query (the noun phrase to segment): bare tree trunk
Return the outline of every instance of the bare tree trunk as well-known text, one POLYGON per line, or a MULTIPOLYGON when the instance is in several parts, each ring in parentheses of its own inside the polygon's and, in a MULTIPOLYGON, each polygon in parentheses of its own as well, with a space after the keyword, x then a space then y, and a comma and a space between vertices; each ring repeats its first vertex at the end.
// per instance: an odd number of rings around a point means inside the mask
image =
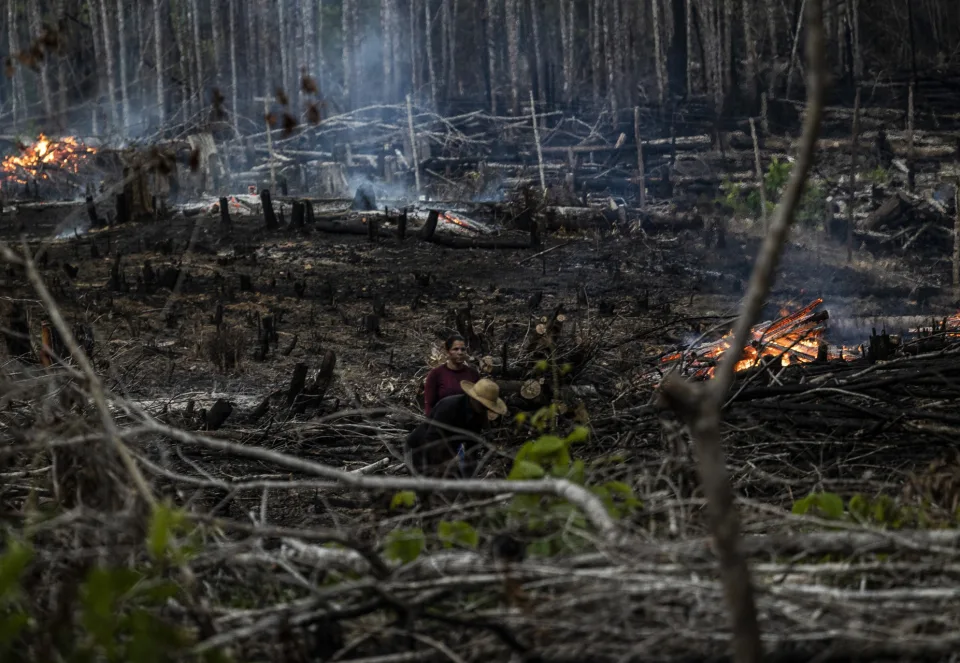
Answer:
POLYGON ((491 114, 497 115, 497 49, 494 31, 498 24, 497 17, 497 4, 498 0, 486 0, 486 34, 487 50, 490 86, 490 92, 491 114))
POLYGON ((733 91, 733 84, 732 77, 734 64, 733 59, 733 0, 723 0, 723 81, 725 94, 731 94, 733 91))
POLYGON ((255 108, 253 99, 257 92, 267 89, 265 84, 261 84, 258 54, 257 24, 256 17, 257 13, 256 0, 243 0, 245 12, 246 24, 246 69, 244 102, 248 112, 253 112, 255 108))
POLYGON ((435 67, 433 54, 432 23, 432 18, 430 8, 431 0, 423 0, 424 4, 424 13, 425 45, 427 65, 430 88, 430 97, 433 109, 437 110, 437 85, 435 67))
POLYGON ((186 123, 190 116, 190 108, 193 84, 192 80, 184 25, 189 16, 183 7, 178 7, 174 14, 174 5, 171 3, 171 22, 173 26, 173 34, 179 56, 179 67, 181 91, 181 104, 182 122, 186 123))
POLYGON ((693 17, 692 13, 693 11, 692 0, 685 0, 685 14, 687 42, 686 44, 687 50, 686 84, 688 97, 693 96, 693 66, 695 61, 694 48, 694 42, 693 17))
POLYGON ((383 80, 384 84, 384 101, 388 103, 392 102, 394 93, 393 88, 393 63, 392 40, 393 21, 392 17, 393 7, 393 0, 381 0, 381 31, 383 80))
POLYGON ((408 6, 409 10, 409 35, 408 44, 410 60, 412 95, 418 95, 421 84, 420 53, 420 43, 418 25, 420 15, 418 8, 417 0, 409 0, 408 6))
MULTIPOLYGON (((67 103, 68 97, 68 90, 66 66, 66 57, 62 54, 58 54, 56 61, 57 61, 58 96, 57 107, 58 129, 62 132, 66 130, 68 119, 67 115, 68 113, 67 103)), ((57 0, 56 5, 56 14, 59 18, 64 15, 64 4, 65 0, 57 0)))
POLYGON ((753 0, 742 0, 744 43, 746 58, 746 66, 744 86, 751 113, 756 103, 757 83, 757 61, 756 42, 753 32, 753 0))
POLYGON ((104 50, 105 58, 111 129, 115 130, 117 127, 117 107, 112 38, 113 29, 109 18, 107 0, 100 0, 101 27, 103 32, 104 50))
POLYGON ((364 62, 362 58, 362 32, 359 15, 360 0, 352 0, 350 6, 351 33, 353 42, 353 73, 354 77, 353 94, 354 103, 358 106, 364 102, 364 98, 362 95, 363 87, 359 82, 364 80, 365 73, 363 69, 364 62))
POLYGON ((202 47, 198 5, 198 0, 190 0, 188 5, 193 32, 195 65, 196 83, 196 109, 199 114, 204 106, 204 84, 202 58, 201 45, 202 47))
POLYGON ((847 263, 852 261, 853 234, 856 193, 856 176, 858 165, 859 129, 861 94, 861 89, 858 84, 856 92, 853 119, 851 147, 851 163, 849 175, 849 184, 847 218, 847 263))
MULTIPOLYGON (((23 92, 22 73, 20 67, 16 66, 13 68, 12 89, 12 109, 14 128, 17 128, 25 108, 23 101, 23 92)), ((19 51, 19 42, 17 32, 16 2, 13 0, 7 0, 7 11, 8 45, 11 58, 19 51)))
POLYGON ((854 75, 858 83, 863 77, 863 63, 861 43, 859 0, 848 0, 852 7, 853 55, 854 75))
POLYGON ((534 62, 537 84, 537 97, 541 102, 545 101, 545 73, 543 62, 542 48, 540 27, 541 19, 541 14, 539 4, 539 0, 530 0, 530 12, 534 46, 534 62))
POLYGON ((614 66, 618 87, 617 91, 622 102, 629 103, 630 99, 624 96, 624 92, 632 88, 628 81, 624 80, 626 72, 625 61, 627 50, 627 41, 626 14, 621 5, 622 0, 613 0, 613 12, 612 16, 614 32, 614 66))
POLYGON ((601 83, 600 30, 600 0, 590 0, 590 16, 589 20, 590 26, 590 57, 592 77, 592 90, 593 94, 592 103, 598 104, 600 97, 601 83))
POLYGON ((124 136, 130 130, 130 113, 131 113, 129 96, 127 72, 128 68, 127 57, 126 22, 125 17, 124 0, 116 0, 116 7, 118 26, 119 66, 119 76, 121 103, 121 123, 124 136))
MULTIPOLYGON (((94 69, 96 77, 96 97, 91 116, 91 130, 94 135, 98 134, 100 130, 99 118, 102 113, 102 103, 104 95, 104 65, 103 46, 101 34, 102 26, 99 17, 99 6, 95 3, 87 4, 88 18, 91 29, 91 39, 93 44, 95 64, 94 69)), ((14 48, 13 42, 10 49, 14 48)))
POLYGON ((351 7, 354 0, 343 0, 342 6, 341 27, 342 56, 343 74, 343 88, 344 106, 349 109, 352 108, 352 82, 354 69, 353 60, 353 41, 351 27, 352 12, 351 7))
POLYGON ((612 13, 609 5, 616 0, 602 0, 601 8, 602 12, 603 37, 604 47, 604 54, 607 78, 607 98, 613 119, 615 125, 618 111, 617 87, 613 41, 613 32, 611 29, 612 13))
POLYGON ((662 108, 665 102, 665 70, 662 39, 662 24, 660 13, 659 0, 652 0, 654 48, 654 60, 655 64, 658 89, 658 104, 662 108))
POLYGON ((562 98, 565 103, 569 103, 571 99, 572 53, 572 43, 570 37, 574 28, 568 17, 568 8, 571 0, 560 0, 560 27, 562 59, 562 98))
POLYGON ((449 99, 450 95, 450 63, 449 59, 450 51, 449 45, 453 38, 453 27, 451 24, 451 17, 450 0, 440 0, 440 13, 441 33, 440 56, 441 65, 440 70, 441 81, 443 93, 445 98, 449 99))
POLYGON ((288 28, 288 15, 287 0, 275 0, 275 6, 277 10, 279 46, 280 66, 280 86, 286 92, 288 99, 296 99, 295 91, 290 88, 290 66, 289 51, 288 28))
POLYGON ((766 0, 765 7, 765 12, 767 21, 768 39, 770 51, 769 55, 770 59, 770 71, 768 79, 767 91, 768 97, 772 99, 774 96, 776 84, 776 72, 777 60, 779 56, 778 49, 776 15, 775 0, 766 0))
POLYGON ((222 76, 222 59, 221 54, 223 51, 221 5, 221 0, 211 0, 210 5, 211 39, 213 50, 213 87, 220 87, 222 76))
MULTIPOLYGON (((40 78, 40 94, 43 105, 45 118, 44 123, 51 121, 53 118, 53 109, 52 98, 50 87, 48 65, 47 59, 43 58, 36 64, 39 68, 40 78)), ((34 39, 39 39, 42 29, 40 15, 40 0, 32 0, 27 3, 29 23, 31 35, 34 39)))
POLYGON ((518 0, 505 0, 505 18, 507 39, 508 62, 510 86, 511 112, 514 116, 519 114, 519 27, 518 0))
POLYGON ((459 11, 460 9, 459 4, 460 0, 452 0, 451 21, 448 40, 450 76, 448 83, 452 88, 457 96, 461 96, 461 80, 456 68, 457 60, 457 32, 456 27, 458 23, 459 11))
POLYGON ((229 42, 230 56, 231 78, 231 116, 235 134, 239 135, 239 125, 238 121, 239 115, 237 63, 236 56, 236 0, 229 0, 228 4, 229 20, 229 42))

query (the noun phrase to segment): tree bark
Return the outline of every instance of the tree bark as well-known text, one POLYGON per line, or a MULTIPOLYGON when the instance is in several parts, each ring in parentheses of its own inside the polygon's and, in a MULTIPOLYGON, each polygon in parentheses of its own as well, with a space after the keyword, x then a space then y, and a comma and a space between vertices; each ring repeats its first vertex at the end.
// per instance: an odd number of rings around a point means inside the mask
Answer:
POLYGON ((119 68, 119 75, 121 106, 121 122, 123 135, 127 135, 130 125, 131 114, 127 73, 128 69, 127 54, 128 50, 126 37, 127 33, 124 4, 124 0, 116 0, 116 8, 118 24, 119 68))
POLYGON ((237 73, 236 46, 236 0, 229 0, 228 4, 229 22, 229 41, 231 76, 231 116, 235 134, 239 136, 239 126, 238 122, 239 110, 238 78, 237 73))
POLYGON ((199 15, 198 0, 189 0, 189 8, 190 16, 193 32, 196 81, 196 110, 199 115, 204 105, 204 83, 201 44, 202 46, 199 15))
MULTIPOLYGON (((40 94, 43 106, 45 116, 44 121, 49 122, 54 119, 52 97, 50 88, 48 59, 44 58, 36 64, 39 68, 40 80, 40 94)), ((40 13, 40 0, 31 0, 27 3, 28 11, 28 16, 31 35, 33 39, 37 39, 41 36, 42 29, 40 13)))
POLYGON ((744 79, 744 87, 746 99, 750 113, 755 112, 757 97, 757 61, 756 42, 753 32, 753 0, 742 0, 742 12, 744 39, 744 45, 746 56, 746 69, 744 79))
POLYGON ((221 6, 221 1, 217 0, 211 0, 210 5, 211 39, 213 50, 213 86, 219 88, 222 80, 222 55, 223 50, 221 6))
POLYGON ((520 85, 519 66, 519 23, 518 0, 505 0, 505 15, 510 89, 511 111, 513 115, 519 114, 519 89, 520 85))
POLYGON ((349 109, 353 106, 352 102, 353 76, 353 40, 351 27, 352 9, 352 3, 356 0, 343 0, 342 5, 341 28, 342 55, 343 77, 343 97, 345 107, 349 109))
POLYGON ((437 83, 433 51, 432 29, 431 0, 423 0, 424 6, 425 49, 432 107, 435 111, 437 108, 437 83))
MULTIPOLYGON (((12 84, 13 89, 12 98, 12 110, 14 127, 16 130, 26 107, 22 73, 20 66, 14 66, 12 84)), ((19 49, 19 41, 18 37, 16 3, 12 0, 7 0, 8 42, 10 56, 14 58, 19 49)))
POLYGON ((598 104, 600 99, 602 67, 601 61, 600 22, 601 13, 600 10, 600 4, 601 0, 590 0, 590 15, 589 19, 590 31, 590 57, 591 69, 592 91, 593 95, 592 100, 593 104, 598 104))
POLYGON ((543 61, 541 38, 541 13, 539 5, 539 0, 530 0, 530 12, 533 37, 534 60, 536 83, 537 97, 541 102, 545 100, 545 75, 543 61))
POLYGON ((603 32, 604 54, 607 78, 607 101, 615 124, 618 112, 617 87, 613 40, 613 31, 611 27, 612 17, 611 4, 617 0, 602 0, 602 18, 603 32))
POLYGON ((653 29, 654 43, 654 60, 656 71, 656 75, 658 90, 658 105, 662 108, 665 102, 665 79, 663 58, 662 27, 661 14, 659 4, 661 0, 652 0, 653 29))
POLYGON ((381 31, 382 59, 384 99, 385 103, 391 103, 394 97, 393 82, 393 69, 392 32, 394 28, 392 15, 393 9, 393 0, 381 0, 381 31))
POLYGON ((114 59, 112 41, 112 36, 113 31, 108 12, 107 0, 100 0, 101 27, 103 34, 103 40, 106 68, 106 72, 111 129, 115 130, 117 127, 117 109, 116 90, 114 70, 114 59))

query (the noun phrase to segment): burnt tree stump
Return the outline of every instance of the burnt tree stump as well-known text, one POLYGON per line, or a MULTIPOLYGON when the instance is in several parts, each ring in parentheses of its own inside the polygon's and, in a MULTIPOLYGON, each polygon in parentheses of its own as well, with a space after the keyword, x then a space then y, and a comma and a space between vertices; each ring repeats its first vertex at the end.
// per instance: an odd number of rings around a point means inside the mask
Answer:
POLYGON ((287 392, 287 405, 291 406, 304 389, 306 384, 307 366, 304 362, 299 362, 295 365, 289 388, 287 392))
POLYGON ((218 399, 205 414, 204 421, 204 426, 205 430, 212 431, 218 430, 222 426, 233 411, 233 406, 227 401, 223 399, 218 399))
POLYGON ((86 196, 86 211, 92 227, 97 228, 102 225, 102 220, 98 218, 94 201, 92 196, 86 196))
POLYGON ((297 414, 303 414, 307 408, 318 408, 322 401, 333 380, 336 363, 336 354, 331 350, 326 350, 320 367, 311 382, 303 391, 302 397, 297 402, 293 410, 297 414))
POLYGON ((419 231, 418 235, 419 239, 428 241, 433 237, 436 230, 439 219, 439 212, 433 208, 429 213, 426 221, 419 231))
POLYGON ((227 197, 220 197, 219 202, 220 225, 223 230, 228 230, 232 229, 232 221, 229 212, 229 205, 227 197))
POLYGON ((305 204, 301 201, 293 201, 292 205, 291 220, 291 227, 296 228, 302 228, 305 223, 305 204))
POLYGON ((316 223, 316 220, 312 201, 308 200, 302 200, 305 210, 305 217, 306 223, 311 224, 311 225, 316 223))
POLYGON ((405 207, 403 211, 400 215, 397 220, 397 235, 398 241, 402 243, 405 239, 408 219, 407 211, 405 207))
POLYGON ((250 275, 241 273, 239 276, 240 280, 240 290, 244 292, 248 292, 253 290, 252 281, 250 275))
POLYGON ((267 189, 262 190, 260 195, 265 224, 268 230, 274 230, 279 228, 279 224, 277 216, 272 205, 270 191, 267 189))

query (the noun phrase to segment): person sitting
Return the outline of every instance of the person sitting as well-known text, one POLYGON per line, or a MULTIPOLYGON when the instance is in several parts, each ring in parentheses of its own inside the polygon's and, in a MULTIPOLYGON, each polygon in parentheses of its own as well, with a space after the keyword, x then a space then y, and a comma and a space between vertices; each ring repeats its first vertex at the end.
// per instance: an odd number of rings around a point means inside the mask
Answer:
POLYGON ((432 369, 426 376, 424 391, 424 414, 429 417, 433 409, 440 400, 449 396, 462 394, 461 381, 468 380, 475 382, 479 380, 480 376, 477 370, 466 363, 467 352, 464 338, 458 334, 453 334, 447 338, 444 345, 447 357, 445 363, 432 369))
POLYGON ((507 406, 499 396, 499 386, 492 379, 482 379, 475 383, 465 380, 459 383, 463 393, 442 398, 432 409, 430 417, 410 433, 405 442, 405 453, 408 464, 415 473, 427 475, 438 473, 442 476, 450 474, 466 478, 472 477, 476 466, 475 450, 479 446, 481 433, 494 419, 507 413, 507 406))

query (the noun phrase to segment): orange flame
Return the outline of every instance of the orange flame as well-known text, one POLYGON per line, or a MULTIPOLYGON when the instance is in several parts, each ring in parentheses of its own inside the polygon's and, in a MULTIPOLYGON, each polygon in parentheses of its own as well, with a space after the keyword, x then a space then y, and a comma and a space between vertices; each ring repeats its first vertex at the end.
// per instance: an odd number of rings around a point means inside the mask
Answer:
POLYGON ((96 154, 96 149, 85 145, 73 137, 65 137, 59 140, 54 140, 41 133, 36 142, 31 146, 20 145, 21 154, 6 157, 0 164, 4 179, 25 185, 29 179, 49 179, 48 168, 64 170, 73 173, 77 173, 81 164, 91 155, 96 154))
MULTIPOLYGON (((740 372, 757 366, 764 357, 780 358, 780 366, 787 366, 797 363, 807 363, 815 361, 819 354, 826 328, 820 323, 823 319, 812 312, 824 301, 818 298, 809 304, 795 311, 781 311, 782 317, 771 322, 762 323, 752 328, 749 341, 735 367, 735 371, 740 372)), ((718 341, 690 353, 690 366, 696 369, 695 377, 713 377, 715 369, 713 365, 730 348, 733 337, 732 329, 718 341)), ((827 347, 827 360, 853 358, 850 349, 845 347, 833 348, 827 347)), ((674 352, 662 358, 660 363, 669 363, 681 360, 684 352, 674 352)))
POLYGON ((440 218, 445 221, 452 224, 460 226, 469 230, 475 230, 471 225, 467 223, 455 214, 449 211, 440 213, 440 218))

